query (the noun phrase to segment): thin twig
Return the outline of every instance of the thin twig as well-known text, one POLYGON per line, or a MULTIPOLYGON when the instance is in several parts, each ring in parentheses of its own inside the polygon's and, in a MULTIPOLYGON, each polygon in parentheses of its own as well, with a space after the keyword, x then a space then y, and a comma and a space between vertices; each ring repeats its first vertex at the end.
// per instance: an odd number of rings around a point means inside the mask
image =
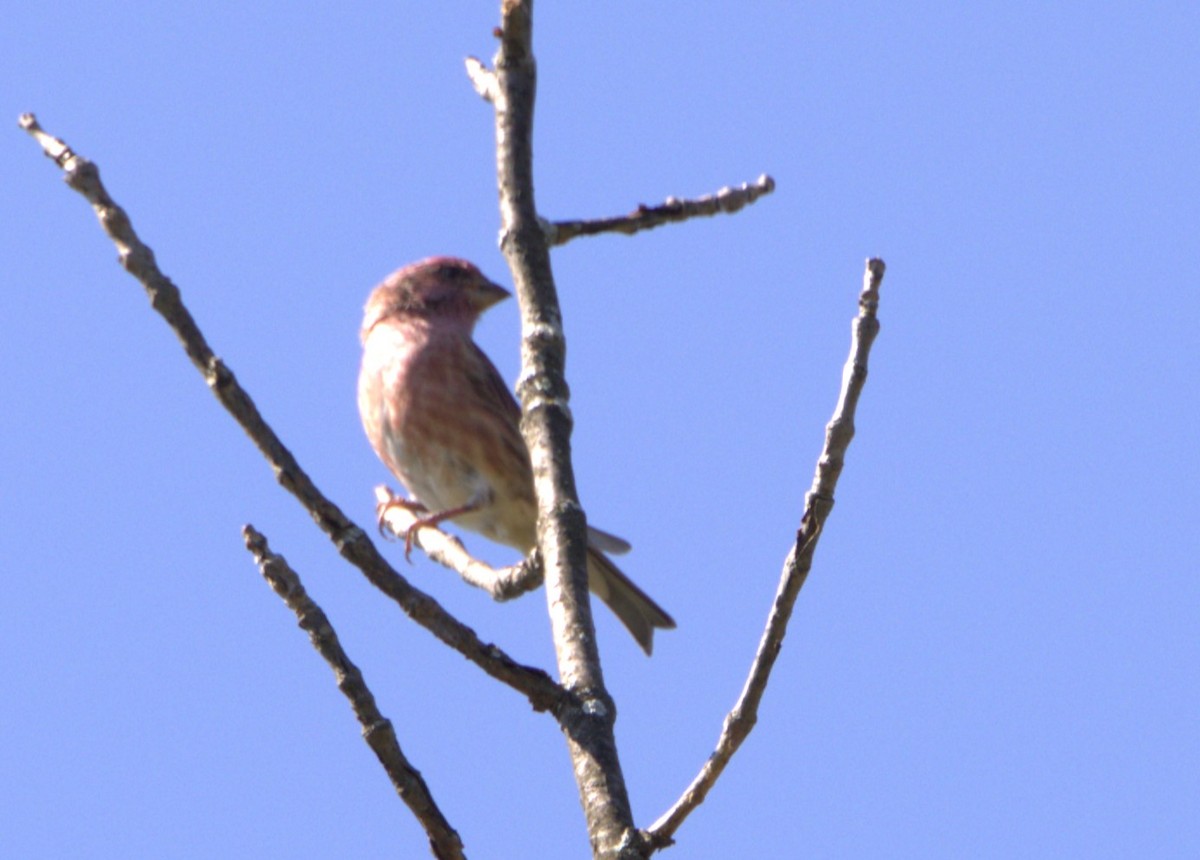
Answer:
POLYGON ((476 57, 470 56, 465 59, 467 73, 477 93, 486 101, 494 103, 497 96, 497 81, 495 73, 490 70, 476 57))
POLYGON ((817 465, 812 486, 806 495, 804 512, 795 542, 785 562, 780 582, 763 636, 742 692, 724 723, 715 750, 677 802, 645 832, 656 849, 672 844, 674 833, 691 812, 700 805, 733 755, 755 725, 760 702, 781 647, 795 602, 809 572, 817 542, 834 502, 834 490, 842 469, 847 448, 854 434, 854 417, 860 394, 866 381, 870 348, 879 329, 877 315, 879 289, 885 269, 882 259, 869 259, 866 265, 863 288, 859 297, 859 313, 852 325, 852 340, 849 357, 844 367, 839 399, 827 428, 824 446, 817 465))
POLYGON ((626 215, 600 219, 545 222, 543 226, 547 234, 547 241, 554 246, 563 245, 575 238, 613 232, 628 235, 671 223, 681 222, 692 218, 734 213, 775 190, 775 181, 765 173, 752 183, 743 183, 736 188, 725 187, 712 194, 693 199, 668 198, 663 204, 656 206, 639 205, 635 211, 626 215))
POLYGON ((461 860, 464 856, 461 839, 437 806, 421 774, 409 761, 401 749, 392 723, 381 714, 361 672, 345 652, 325 613, 308 595, 297 574, 283 557, 272 552, 265 537, 249 524, 242 530, 246 547, 252 553, 260 571, 271 587, 297 617, 300 627, 307 632, 314 647, 334 672, 338 688, 349 701, 367 742, 380 762, 400 797, 412 812, 427 834, 432 852, 439 860, 461 860))
MULTIPOLYGON (((543 571, 535 557, 528 558, 517 564, 500 569, 493 568, 470 555, 459 539, 435 527, 425 526, 415 531, 413 543, 422 549, 431 560, 459 574, 465 582, 488 593, 496 602, 504 602, 537 589, 543 582, 543 571)), ((418 522, 419 516, 405 507, 395 505, 385 508, 383 522, 394 536, 403 539, 411 527, 418 522)), ((388 487, 381 485, 375 489, 377 503, 382 507, 396 497, 388 487)))
POLYGON ((470 628, 452 616, 431 597, 413 586, 387 563, 361 528, 354 524, 316 486, 261 415, 253 401, 221 359, 214 354, 182 300, 179 289, 157 267, 153 251, 138 238, 125 211, 114 202, 101 182, 97 166, 74 153, 64 142, 43 131, 32 114, 24 114, 19 123, 63 170, 66 183, 86 198, 95 211, 103 228, 118 249, 120 264, 144 285, 153 306, 177 335, 185 351, 219 401, 246 432, 270 464, 278 482, 301 503, 342 554, 364 574, 369 581, 397 603, 406 614, 492 676, 524 694, 536 710, 560 711, 573 701, 569 693, 543 671, 520 664, 492 644, 486 643, 470 628))

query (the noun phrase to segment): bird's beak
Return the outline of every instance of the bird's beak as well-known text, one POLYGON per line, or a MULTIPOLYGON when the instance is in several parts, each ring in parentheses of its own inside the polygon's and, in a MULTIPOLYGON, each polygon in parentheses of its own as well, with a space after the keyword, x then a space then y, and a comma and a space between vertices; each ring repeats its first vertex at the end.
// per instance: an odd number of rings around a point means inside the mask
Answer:
POLYGON ((512 295, 510 291, 489 280, 483 279, 476 286, 474 293, 474 304, 480 313, 512 295))

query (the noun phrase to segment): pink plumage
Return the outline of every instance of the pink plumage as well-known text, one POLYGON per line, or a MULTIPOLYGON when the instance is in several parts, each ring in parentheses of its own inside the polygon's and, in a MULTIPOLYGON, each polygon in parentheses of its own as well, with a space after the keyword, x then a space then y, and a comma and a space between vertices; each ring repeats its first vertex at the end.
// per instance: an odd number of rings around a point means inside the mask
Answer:
MULTIPOLYGON (((432 525, 447 519, 528 554, 536 544, 536 506, 529 455, 519 430, 520 408, 494 365, 472 340, 473 327, 481 313, 510 294, 486 278, 473 264, 456 258, 434 257, 404 267, 385 279, 368 298, 361 335, 364 349, 358 388, 358 405, 365 430, 376 453, 424 510, 421 520, 432 525)), ((589 587, 617 616, 649 655, 655 628, 674 628, 674 620, 615 566, 601 549, 618 552, 629 549, 625 541, 589 528, 589 587)))

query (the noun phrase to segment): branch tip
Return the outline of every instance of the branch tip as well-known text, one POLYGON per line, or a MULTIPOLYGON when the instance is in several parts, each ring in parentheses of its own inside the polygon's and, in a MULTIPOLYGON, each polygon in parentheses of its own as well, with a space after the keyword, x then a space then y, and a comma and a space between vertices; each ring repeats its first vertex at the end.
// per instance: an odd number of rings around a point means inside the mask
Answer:
POLYGON ((680 222, 697 217, 708 217, 719 214, 733 214, 775 190, 775 181, 768 174, 762 174, 753 182, 743 183, 735 187, 726 186, 711 194, 692 199, 683 199, 670 195, 658 207, 639 203, 634 211, 626 215, 599 219, 543 222, 543 230, 547 243, 554 246, 563 245, 577 237, 611 233, 630 235, 667 224, 680 222))
POLYGON ((490 103, 494 104, 498 95, 498 88, 496 75, 484 65, 484 63, 474 56, 468 56, 465 60, 466 71, 477 94, 490 103))
POLYGON ((742 691, 724 721, 714 751, 675 804, 644 832, 655 849, 667 846, 683 821, 702 803, 728 763, 756 723, 758 709, 775 662, 779 654, 795 602, 811 568, 815 548, 834 501, 834 491, 853 432, 854 413, 866 378, 867 359, 878 325, 875 315, 878 303, 878 292, 885 268, 881 259, 873 258, 866 262, 863 287, 858 299, 859 313, 852 324, 852 340, 834 413, 826 429, 825 442, 817 463, 813 483, 805 498, 805 508, 793 543, 784 564, 772 609, 742 691))

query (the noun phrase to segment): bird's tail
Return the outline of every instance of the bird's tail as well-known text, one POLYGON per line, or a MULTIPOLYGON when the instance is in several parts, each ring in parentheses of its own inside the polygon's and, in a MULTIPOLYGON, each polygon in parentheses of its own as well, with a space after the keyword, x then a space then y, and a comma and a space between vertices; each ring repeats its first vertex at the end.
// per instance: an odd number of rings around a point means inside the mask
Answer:
POLYGON ((676 627, 675 621, 631 580, 599 549, 589 546, 588 553, 589 589, 606 604, 630 632, 648 655, 652 653, 654 628, 671 629, 676 627))

